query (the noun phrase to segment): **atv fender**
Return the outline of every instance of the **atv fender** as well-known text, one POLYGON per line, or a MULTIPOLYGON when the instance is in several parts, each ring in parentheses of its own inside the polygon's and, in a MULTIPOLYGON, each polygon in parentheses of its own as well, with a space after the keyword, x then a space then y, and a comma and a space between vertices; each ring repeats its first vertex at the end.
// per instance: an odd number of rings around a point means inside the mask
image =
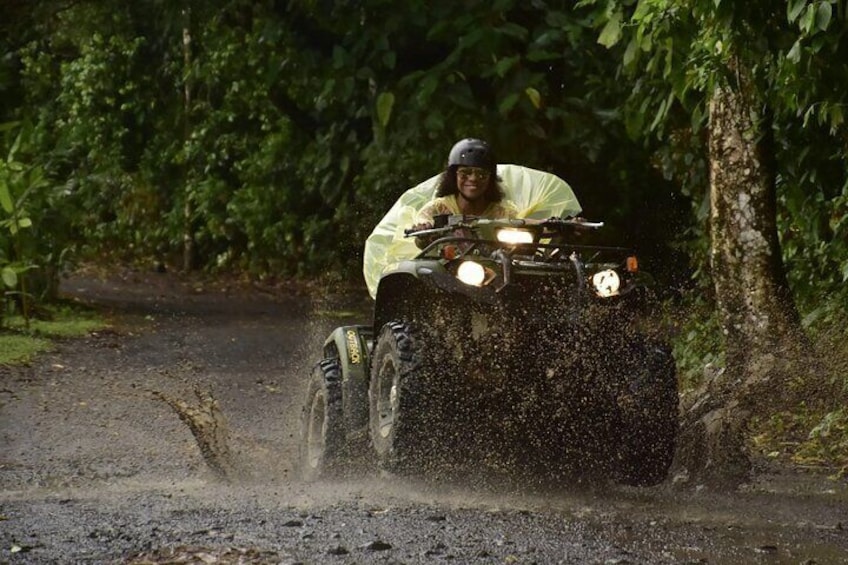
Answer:
POLYGON ((338 358, 342 374, 342 402, 345 426, 348 431, 355 432, 367 428, 369 415, 368 409, 369 360, 373 337, 373 332, 371 326, 357 325, 337 327, 324 342, 324 358, 338 358))
POLYGON ((374 311, 373 326, 377 331, 387 323, 397 320, 416 321, 420 322, 433 314, 435 305, 446 302, 452 304, 462 303, 491 305, 497 303, 497 296, 493 289, 472 287, 459 282, 454 276, 427 266, 417 268, 414 273, 401 271, 386 275, 380 280, 374 311))
POLYGON ((402 271, 385 275, 380 281, 375 303, 374 314, 372 326, 379 331, 387 322, 398 319, 414 319, 422 305, 420 298, 422 296, 421 285, 416 273, 402 271))

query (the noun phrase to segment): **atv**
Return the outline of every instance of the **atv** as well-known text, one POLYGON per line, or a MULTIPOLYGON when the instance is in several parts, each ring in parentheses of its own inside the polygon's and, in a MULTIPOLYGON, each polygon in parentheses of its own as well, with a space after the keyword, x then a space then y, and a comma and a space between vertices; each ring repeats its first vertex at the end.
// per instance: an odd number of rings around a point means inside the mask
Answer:
POLYGON ((603 225, 572 217, 540 219, 489 219, 465 216, 443 216, 432 229, 404 233, 419 244, 420 254, 386 266, 378 280, 372 324, 337 327, 323 344, 323 358, 311 372, 302 422, 301 460, 304 477, 310 480, 345 469, 351 460, 367 458, 389 472, 420 473, 445 466, 462 469, 483 464, 506 465, 555 477, 588 467, 608 473, 612 479, 627 485, 655 485, 665 478, 673 456, 677 432, 678 393, 675 366, 668 346, 650 324, 650 277, 640 269, 636 255, 629 248, 600 245, 593 241, 603 225))

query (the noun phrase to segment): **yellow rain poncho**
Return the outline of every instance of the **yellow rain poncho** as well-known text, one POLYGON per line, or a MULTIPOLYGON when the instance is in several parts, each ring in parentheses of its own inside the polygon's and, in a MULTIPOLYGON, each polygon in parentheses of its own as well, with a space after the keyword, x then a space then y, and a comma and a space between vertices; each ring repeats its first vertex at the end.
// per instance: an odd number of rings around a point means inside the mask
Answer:
MULTIPOLYGON (((403 193, 367 239, 364 251, 363 272, 370 295, 375 299, 380 278, 387 266, 416 256, 420 251, 415 244, 414 239, 405 237, 403 232, 414 224, 417 213, 435 196, 439 174, 403 193)), ((507 199, 513 202, 519 210, 518 217, 539 219, 574 216, 581 212, 581 208, 571 188, 565 181, 553 174, 517 165, 506 164, 496 167, 507 199)))

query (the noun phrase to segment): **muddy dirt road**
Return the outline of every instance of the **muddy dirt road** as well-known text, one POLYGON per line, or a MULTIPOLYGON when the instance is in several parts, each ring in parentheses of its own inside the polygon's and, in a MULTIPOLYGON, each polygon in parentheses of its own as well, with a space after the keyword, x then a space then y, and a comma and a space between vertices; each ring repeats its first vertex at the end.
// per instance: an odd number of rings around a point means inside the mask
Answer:
POLYGON ((27 368, 0 368, 0 563, 618 563, 847 563, 848 555, 848 485, 819 474, 771 468, 737 492, 663 486, 642 489, 590 484, 545 491, 481 484, 445 485, 368 474, 345 481, 302 484, 293 470, 303 381, 327 331, 342 320, 338 316, 368 307, 362 297, 319 299, 303 294, 202 288, 159 274, 129 273, 106 281, 75 277, 64 284, 65 292, 111 313, 114 328, 81 340, 68 341, 27 368), (195 404, 194 388, 212 391, 228 423, 230 453, 243 474, 229 485, 218 481, 205 463, 192 432, 157 394, 195 404))

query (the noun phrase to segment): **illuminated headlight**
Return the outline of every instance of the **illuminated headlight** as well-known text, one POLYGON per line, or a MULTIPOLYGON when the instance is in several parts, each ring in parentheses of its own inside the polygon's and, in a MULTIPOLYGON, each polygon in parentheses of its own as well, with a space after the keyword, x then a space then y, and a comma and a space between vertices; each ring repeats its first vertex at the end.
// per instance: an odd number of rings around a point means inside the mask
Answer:
POLYGON ((609 297, 617 295, 620 289, 621 281, 619 276, 616 271, 609 269, 594 274, 592 277, 592 283, 598 296, 603 297, 609 297))
POLYGON ((479 263, 472 261, 464 261, 459 265, 456 276, 462 282, 468 285, 481 287, 485 279, 486 275, 484 267, 479 263))
POLYGON ((533 233, 525 230, 507 229, 502 229, 497 232, 496 236, 499 242, 511 245, 526 244, 533 243, 533 233))

